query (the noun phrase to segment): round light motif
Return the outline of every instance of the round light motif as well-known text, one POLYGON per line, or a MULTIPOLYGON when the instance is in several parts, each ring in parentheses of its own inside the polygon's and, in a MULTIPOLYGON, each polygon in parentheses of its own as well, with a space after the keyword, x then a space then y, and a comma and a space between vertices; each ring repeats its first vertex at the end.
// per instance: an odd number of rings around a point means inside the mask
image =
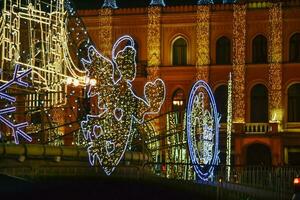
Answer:
POLYGON ((215 100, 212 92, 210 88, 206 82, 201 80, 195 83, 190 93, 189 101, 187 109, 187 136, 191 160, 195 171, 201 180, 206 181, 213 176, 215 166, 219 163, 219 156, 218 158, 219 151, 218 147, 219 143, 219 115, 217 111, 216 106, 215 100))

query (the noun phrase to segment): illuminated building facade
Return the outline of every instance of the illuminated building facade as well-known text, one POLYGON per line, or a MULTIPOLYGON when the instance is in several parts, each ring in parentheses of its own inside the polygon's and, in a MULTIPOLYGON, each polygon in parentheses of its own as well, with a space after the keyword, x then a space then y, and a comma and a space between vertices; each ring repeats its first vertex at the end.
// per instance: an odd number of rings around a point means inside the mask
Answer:
POLYGON ((248 1, 241 3, 207 3, 199 5, 190 1, 186 1, 186 5, 170 5, 164 0, 165 6, 156 5, 152 6, 131 5, 130 7, 123 7, 117 2, 118 8, 83 9, 79 11, 90 35, 97 47, 105 56, 111 56, 109 52, 115 40, 123 35, 129 35, 133 37, 137 51, 137 77, 134 82, 135 90, 138 95, 143 94, 143 87, 147 81, 157 78, 164 79, 166 86, 166 99, 161 112, 176 111, 184 111, 191 87, 199 79, 206 80, 213 89, 218 109, 222 116, 220 136, 221 147, 221 162, 225 163, 227 105, 227 85, 230 72, 232 75, 232 113, 233 128, 232 139, 233 157, 232 162, 238 165, 250 164, 248 165, 266 164, 271 165, 300 164, 300 55, 300 0, 271 2, 267 1, 248 1))

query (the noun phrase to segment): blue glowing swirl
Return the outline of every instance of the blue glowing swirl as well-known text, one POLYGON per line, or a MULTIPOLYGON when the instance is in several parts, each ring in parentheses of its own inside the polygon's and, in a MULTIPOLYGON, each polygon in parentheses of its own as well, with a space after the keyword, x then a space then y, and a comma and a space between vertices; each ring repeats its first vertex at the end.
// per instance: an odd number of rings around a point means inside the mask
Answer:
MULTIPOLYGON (((190 93, 188 105, 187 110, 187 136, 190 155, 194 169, 200 179, 206 181, 213 176, 215 166, 219 163, 219 146, 218 148, 219 142, 219 115, 217 111, 215 100, 212 92, 210 88, 206 82, 201 80, 196 82, 193 87, 190 93), (195 138, 195 134, 193 130, 193 123, 192 114, 194 109, 195 103, 198 93, 199 89, 204 89, 207 93, 209 97, 210 106, 211 106, 213 120, 214 142, 214 149, 213 153, 212 158, 209 163, 205 164, 205 166, 201 165, 200 160, 200 153, 197 148, 195 138)), ((200 118, 205 116, 196 116, 200 118)))

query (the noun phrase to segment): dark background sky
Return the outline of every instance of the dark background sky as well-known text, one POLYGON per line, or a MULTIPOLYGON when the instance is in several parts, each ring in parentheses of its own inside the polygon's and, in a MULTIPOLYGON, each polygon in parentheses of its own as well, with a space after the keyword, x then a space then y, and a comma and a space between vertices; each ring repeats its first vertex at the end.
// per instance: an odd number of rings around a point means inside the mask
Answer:
MULTIPOLYGON (((151 0, 117 0, 117 5, 119 8, 134 7, 143 7, 148 6, 151 0)), ((73 0, 75 4, 78 9, 96 8, 100 8, 102 6, 103 2, 103 0, 73 0)), ((176 5, 196 5, 198 0, 165 0, 166 5, 171 5, 169 6, 176 5)))

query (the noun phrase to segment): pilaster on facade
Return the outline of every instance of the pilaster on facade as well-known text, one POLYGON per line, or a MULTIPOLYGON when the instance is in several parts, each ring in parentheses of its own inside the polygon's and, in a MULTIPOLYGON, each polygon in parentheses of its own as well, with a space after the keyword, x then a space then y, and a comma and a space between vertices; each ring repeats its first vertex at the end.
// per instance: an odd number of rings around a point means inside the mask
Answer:
POLYGON ((110 8, 101 8, 100 11, 99 16, 100 14, 99 25, 99 48, 100 50, 103 54, 104 55, 108 57, 111 57, 112 43, 112 16, 113 10, 110 8))
POLYGON ((282 8, 281 3, 274 3, 270 5, 269 12, 269 52, 269 83, 269 116, 271 121, 281 122, 283 117, 282 104, 282 46, 282 40, 283 42, 282 35, 283 31, 282 26, 283 28, 282 8))
POLYGON ((234 18, 233 25, 233 123, 245 123, 245 74, 246 42, 246 18, 247 6, 244 4, 233 4, 234 13, 233 11, 234 18))
POLYGON ((148 21, 147 42, 147 53, 148 67, 147 71, 148 73, 148 78, 149 80, 153 80, 158 77, 158 72, 159 68, 158 68, 161 62, 161 45, 160 47, 161 39, 161 7, 157 6, 152 6, 148 8, 148 21))
POLYGON ((210 7, 207 5, 199 5, 197 8, 197 12, 196 31, 197 46, 196 57, 196 67, 197 71, 196 78, 198 80, 204 80, 208 83, 209 77, 210 53, 209 48, 210 42, 209 36, 210 38, 210 7))

